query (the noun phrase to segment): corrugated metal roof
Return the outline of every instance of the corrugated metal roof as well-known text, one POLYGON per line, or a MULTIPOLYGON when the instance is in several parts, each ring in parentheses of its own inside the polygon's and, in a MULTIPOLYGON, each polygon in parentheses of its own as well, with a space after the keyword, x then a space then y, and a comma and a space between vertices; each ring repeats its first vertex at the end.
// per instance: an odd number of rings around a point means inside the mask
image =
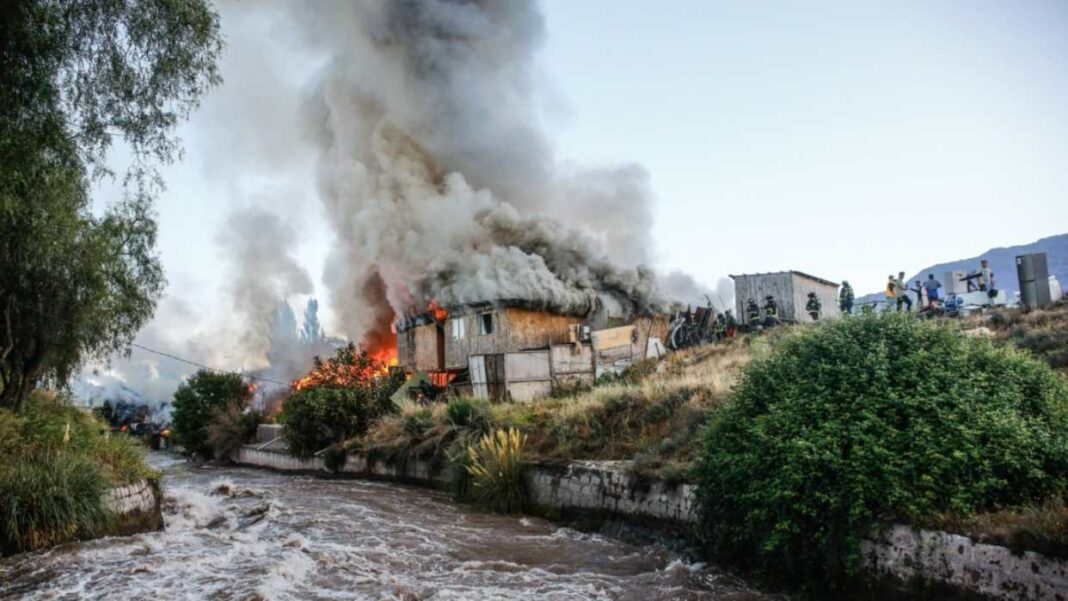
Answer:
POLYGON ((838 283, 796 270, 787 270, 789 271, 772 272, 749 274, 733 274, 729 276, 733 279, 741 277, 756 277, 772 275, 777 275, 790 274, 799 276, 830 286, 839 287, 838 283))

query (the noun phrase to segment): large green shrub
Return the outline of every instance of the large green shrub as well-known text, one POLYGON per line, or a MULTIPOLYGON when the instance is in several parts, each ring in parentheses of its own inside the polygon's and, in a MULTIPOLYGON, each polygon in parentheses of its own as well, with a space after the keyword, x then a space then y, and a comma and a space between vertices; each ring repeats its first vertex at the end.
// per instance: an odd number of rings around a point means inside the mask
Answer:
POLYGON ((238 375, 201 370, 179 386, 174 394, 173 413, 174 434, 176 442, 184 447, 186 452, 205 458, 213 458, 214 451, 210 443, 208 428, 217 410, 224 411, 231 405, 235 405, 244 410, 251 398, 251 390, 238 375))
POLYGON ((379 417, 396 409, 390 397, 404 380, 400 374, 369 379, 360 385, 342 386, 325 386, 297 391, 284 401, 282 420, 285 424, 284 433, 291 452, 302 457, 308 457, 330 445, 342 442, 365 433, 371 423, 379 417))
POLYGON ((856 317, 804 330, 781 341, 768 356, 749 365, 735 391, 732 404, 712 417, 698 474, 706 533, 713 551, 786 582, 834 585, 860 567, 859 542, 877 526, 897 521, 918 523, 939 511, 961 515, 1030 503, 1064 494, 1068 472, 1068 385, 1047 367, 1012 349, 997 349, 985 341, 967 338, 951 327, 934 325, 898 315, 856 317))

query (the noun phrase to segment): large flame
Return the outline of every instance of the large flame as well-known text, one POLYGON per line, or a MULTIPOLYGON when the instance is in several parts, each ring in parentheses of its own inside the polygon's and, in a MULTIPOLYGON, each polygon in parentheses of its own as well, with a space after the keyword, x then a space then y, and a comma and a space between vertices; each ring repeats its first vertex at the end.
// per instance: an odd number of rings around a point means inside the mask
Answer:
POLYGON ((362 348, 357 351, 354 347, 350 346, 347 351, 327 360, 317 361, 315 367, 305 376, 290 383, 294 390, 327 386, 363 386, 376 378, 388 375, 391 367, 397 366, 397 351, 395 339, 374 348, 362 348))

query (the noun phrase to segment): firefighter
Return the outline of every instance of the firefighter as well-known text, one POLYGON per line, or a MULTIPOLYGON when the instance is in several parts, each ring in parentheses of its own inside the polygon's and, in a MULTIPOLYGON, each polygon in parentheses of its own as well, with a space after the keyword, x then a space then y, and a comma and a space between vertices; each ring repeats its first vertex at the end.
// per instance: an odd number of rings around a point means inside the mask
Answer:
POLYGON ((761 311, 759 306, 753 298, 749 298, 747 301, 746 310, 746 323, 752 326, 758 325, 760 321, 761 311))
POLYGON ((772 327, 780 323, 779 310, 777 303, 772 295, 767 295, 763 309, 764 321, 765 327, 772 327))
POLYGON ((818 321, 821 309, 821 303, 820 301, 814 292, 808 292, 808 299, 806 305, 806 310, 814 321, 818 321))
POLYGON ((848 281, 843 281, 839 296, 839 300, 840 312, 844 315, 852 314, 851 313, 854 301, 854 293, 852 288, 848 281))
POLYGON ((726 337, 726 320, 723 313, 718 313, 713 323, 713 337, 715 341, 720 341, 726 337))
POLYGON ((734 316, 732 311, 728 309, 725 314, 725 319, 726 331, 725 333, 727 338, 734 338, 735 336, 737 325, 737 321, 734 316))

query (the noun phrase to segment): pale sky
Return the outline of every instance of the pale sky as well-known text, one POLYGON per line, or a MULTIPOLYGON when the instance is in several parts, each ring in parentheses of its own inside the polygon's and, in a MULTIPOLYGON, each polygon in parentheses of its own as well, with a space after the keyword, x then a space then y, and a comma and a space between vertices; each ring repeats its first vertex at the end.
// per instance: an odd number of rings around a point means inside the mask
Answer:
MULTIPOLYGON (((850 279, 859 294, 879 290, 886 275, 1068 231, 1068 2, 750 2, 602 0, 549 0, 543 3, 547 35, 540 55, 546 123, 557 158, 584 163, 638 162, 648 168, 656 197, 653 224, 657 268, 682 269, 708 285, 731 273, 796 269, 834 280, 850 279)), ((331 241, 315 191, 314 157, 299 139, 299 95, 322 58, 296 52, 283 23, 258 12, 255 3, 223 4, 223 32, 230 44, 221 68, 226 82, 180 132, 186 148, 185 162, 163 170, 170 189, 159 199, 160 251, 171 285, 156 321, 153 342, 174 349, 212 328, 226 327, 226 257, 217 244, 224 222, 233 210, 259 204, 271 209, 299 198, 307 210, 288 219, 304 233, 296 254, 313 279, 316 295, 326 300, 321 267, 331 241)), ((97 197, 103 202, 115 191, 105 184, 97 197)))

